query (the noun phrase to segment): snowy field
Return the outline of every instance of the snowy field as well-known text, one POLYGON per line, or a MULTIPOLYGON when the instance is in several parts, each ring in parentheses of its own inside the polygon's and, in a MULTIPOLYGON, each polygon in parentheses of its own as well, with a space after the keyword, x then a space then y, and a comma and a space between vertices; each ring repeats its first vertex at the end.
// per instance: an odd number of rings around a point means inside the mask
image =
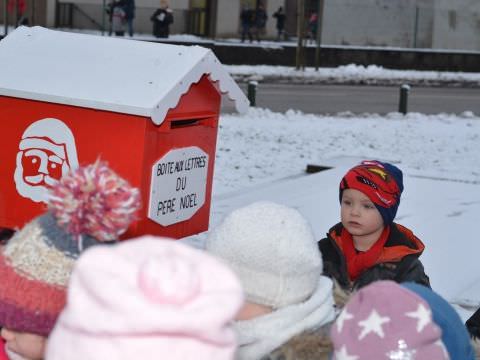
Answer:
MULTIPOLYGON (((475 225, 480 219, 480 118, 469 112, 459 116, 444 114, 429 116, 411 113, 406 116, 394 113, 383 116, 368 114, 360 116, 346 113, 335 116, 308 115, 291 110, 285 113, 274 113, 265 109, 252 108, 246 115, 225 114, 221 117, 216 161, 210 226, 214 226, 231 210, 257 200, 273 200, 299 209, 310 221, 319 240, 339 218, 338 183, 347 168, 362 159, 380 159, 396 163, 405 173, 405 189, 397 218, 398 222, 410 227, 427 245, 422 258, 434 288, 456 306, 464 319, 472 309, 480 305, 480 266, 477 261, 480 250, 480 243, 475 225), (305 175, 306 164, 333 165, 334 169, 311 175, 305 175)), ((205 234, 189 239, 201 246, 205 234)))
POLYGON ((321 164, 332 158, 350 156, 387 159, 414 172, 445 179, 464 181, 480 185, 480 118, 467 111, 460 116, 443 114, 429 116, 411 112, 405 116, 398 113, 393 113, 383 116, 372 114, 357 115, 345 113, 334 116, 325 116, 306 114, 292 110, 282 113, 274 113, 267 109, 252 108, 246 115, 226 114, 221 117, 217 149, 216 169, 214 183, 214 194, 221 194, 303 173, 307 164, 321 164))

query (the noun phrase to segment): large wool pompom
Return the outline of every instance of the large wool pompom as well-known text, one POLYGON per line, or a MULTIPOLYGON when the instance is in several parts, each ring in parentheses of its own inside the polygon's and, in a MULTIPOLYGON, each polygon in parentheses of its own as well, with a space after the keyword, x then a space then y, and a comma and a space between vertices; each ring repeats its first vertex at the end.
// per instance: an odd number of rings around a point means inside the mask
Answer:
POLYGON ((65 175, 52 189, 49 201, 49 208, 57 219, 57 224, 71 234, 76 236, 89 235, 100 241, 108 241, 115 240, 128 229, 129 225, 135 220, 137 211, 140 207, 140 194, 139 189, 133 187, 125 180, 119 176, 103 162, 98 161, 94 164, 79 168, 65 175))

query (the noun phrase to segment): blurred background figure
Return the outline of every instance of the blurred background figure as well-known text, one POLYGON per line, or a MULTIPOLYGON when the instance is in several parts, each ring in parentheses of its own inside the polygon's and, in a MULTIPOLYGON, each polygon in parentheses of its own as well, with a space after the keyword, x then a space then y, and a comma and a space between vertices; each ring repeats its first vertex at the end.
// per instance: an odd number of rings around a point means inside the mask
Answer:
POLYGON ((135 17, 135 1, 133 0, 125 0, 124 6, 125 16, 126 23, 129 36, 132 37, 134 32, 133 21, 135 17))
POLYGON ((26 0, 8 0, 7 7, 7 11, 13 16, 17 15, 16 16, 16 26, 27 25, 29 24, 28 19, 29 18, 25 16, 27 8, 26 0))
POLYGON ((257 42, 260 42, 261 36, 265 35, 266 29, 266 24, 268 17, 268 16, 264 7, 263 4, 259 3, 257 9, 255 10, 254 21, 254 27, 253 27, 255 35, 257 42))
POLYGON ((108 17, 108 36, 112 36, 113 30, 112 17, 113 19, 113 0, 106 5, 106 6, 104 10, 108 17))
POLYGON ((169 7, 168 2, 164 0, 160 0, 160 8, 156 10, 153 14, 150 19, 153 23, 153 35, 158 38, 168 38, 169 34, 169 28, 171 24, 172 24, 174 20, 173 15, 173 11, 169 7))
POLYGON ((125 32, 126 19, 125 8, 125 0, 114 0, 111 6, 111 13, 112 21, 111 19, 113 33, 117 36, 124 36, 125 32))
POLYGON ((273 16, 276 20, 277 37, 276 40, 280 42, 280 39, 286 40, 285 26, 286 16, 286 15, 282 6, 280 6, 277 11, 273 14, 273 16))
POLYGON ((241 41, 244 42, 247 35, 250 42, 254 41, 253 40, 252 32, 252 28, 254 21, 255 14, 253 10, 251 9, 250 9, 249 5, 244 5, 241 12, 240 16, 241 30, 241 41))
POLYGON ((312 42, 316 42, 317 26, 318 20, 318 16, 317 12, 313 12, 310 16, 308 20, 307 29, 307 39, 312 42))

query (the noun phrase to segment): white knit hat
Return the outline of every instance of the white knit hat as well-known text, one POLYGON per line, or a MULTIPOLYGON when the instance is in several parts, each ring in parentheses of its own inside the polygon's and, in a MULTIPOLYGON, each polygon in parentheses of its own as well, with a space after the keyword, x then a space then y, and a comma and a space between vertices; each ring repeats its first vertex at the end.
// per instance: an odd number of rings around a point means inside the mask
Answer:
POLYGON ((322 259, 310 225, 307 221, 297 210, 281 205, 270 202, 258 202, 236 210, 229 214, 220 225, 209 234, 206 243, 206 250, 225 260, 236 273, 242 283, 247 299, 251 302, 277 308, 301 302, 310 297, 317 287, 322 270, 322 259))

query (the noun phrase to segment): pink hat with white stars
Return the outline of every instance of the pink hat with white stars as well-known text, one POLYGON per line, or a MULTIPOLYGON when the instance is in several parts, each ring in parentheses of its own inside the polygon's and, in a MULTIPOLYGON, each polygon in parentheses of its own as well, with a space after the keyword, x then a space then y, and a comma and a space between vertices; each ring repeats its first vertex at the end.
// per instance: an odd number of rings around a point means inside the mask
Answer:
POLYGON ((333 360, 379 360, 383 359, 398 360, 448 360, 449 356, 441 339, 441 330, 433 321, 430 307, 422 298, 409 290, 392 281, 377 281, 363 288, 354 294, 338 317, 331 331, 331 335, 334 348, 333 360))

